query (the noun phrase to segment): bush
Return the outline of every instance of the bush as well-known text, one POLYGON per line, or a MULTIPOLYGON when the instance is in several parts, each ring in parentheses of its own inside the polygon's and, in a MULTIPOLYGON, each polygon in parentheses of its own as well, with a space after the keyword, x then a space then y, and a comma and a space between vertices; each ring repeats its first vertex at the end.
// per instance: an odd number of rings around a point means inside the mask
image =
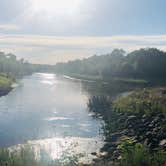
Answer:
POLYGON ((165 153, 161 150, 158 150, 155 152, 150 153, 148 149, 143 144, 139 143, 134 143, 133 140, 129 139, 123 141, 122 142, 119 146, 119 149, 121 153, 121 160, 119 164, 121 166, 165 166, 166 164, 166 157, 165 153))
POLYGON ((131 114, 137 114, 141 115, 145 114, 149 116, 152 114, 159 112, 162 112, 164 115, 166 112, 166 96, 161 94, 163 90, 159 89, 155 89, 153 90, 144 90, 137 92, 133 93, 126 97, 123 97, 115 101, 113 105, 114 109, 119 112, 131 114))

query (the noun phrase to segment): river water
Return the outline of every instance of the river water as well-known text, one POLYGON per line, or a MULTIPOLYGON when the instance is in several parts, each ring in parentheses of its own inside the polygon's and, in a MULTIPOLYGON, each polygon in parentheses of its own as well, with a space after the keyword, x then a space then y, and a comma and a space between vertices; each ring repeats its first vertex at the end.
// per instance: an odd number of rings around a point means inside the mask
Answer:
POLYGON ((57 76, 53 74, 41 73, 36 73, 31 76, 27 76, 22 79, 16 88, 7 95, 0 98, 0 147, 7 147, 22 144, 30 144, 34 146, 40 146, 46 150, 54 158, 59 157, 67 149, 74 149, 75 153, 85 153, 88 157, 92 151, 99 150, 102 145, 103 144, 99 133, 101 126, 101 120, 95 119, 92 116, 88 111, 87 104, 89 93, 85 91, 81 82, 68 79, 61 76, 57 76))

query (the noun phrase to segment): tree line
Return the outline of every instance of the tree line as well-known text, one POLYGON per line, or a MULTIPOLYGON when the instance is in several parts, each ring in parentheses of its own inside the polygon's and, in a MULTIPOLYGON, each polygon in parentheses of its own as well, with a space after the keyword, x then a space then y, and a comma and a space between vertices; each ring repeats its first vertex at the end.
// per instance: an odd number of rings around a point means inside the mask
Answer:
POLYGON ((0 74, 6 75, 13 78, 17 78, 21 77, 25 75, 29 75, 33 73, 34 72, 43 72, 43 71, 47 72, 53 70, 52 68, 53 68, 52 66, 48 65, 32 64, 27 61, 26 61, 23 59, 17 59, 17 58, 14 54, 8 53, 10 54, 5 54, 4 52, 0 52, 0 74))
POLYGON ((147 48, 143 49, 137 50, 127 54, 124 50, 120 49, 114 49, 111 53, 103 55, 95 55, 91 57, 82 60, 78 60, 70 61, 66 63, 59 63, 55 65, 46 65, 32 64, 28 62, 23 59, 17 59, 15 55, 11 54, 5 54, 4 52, 0 52, 0 73, 4 73, 11 76, 16 77, 20 77, 24 75, 32 74, 34 72, 54 72, 62 74, 73 74, 86 75, 90 77, 99 76, 102 78, 112 78, 116 77, 121 78, 147 79, 160 79, 164 79, 166 76, 166 52, 160 50, 155 48, 147 48))
POLYGON ((155 48, 145 48, 147 49, 143 49, 137 50, 127 54, 126 53, 125 51, 121 49, 117 49, 113 50, 110 54, 102 55, 99 56, 95 55, 89 58, 81 60, 70 61, 67 63, 58 63, 55 67, 55 71, 58 73, 62 73, 69 74, 71 73, 89 75, 98 75, 102 77, 111 77, 130 78, 141 79, 139 78, 146 79, 162 79, 166 77, 166 52, 160 50, 155 48))

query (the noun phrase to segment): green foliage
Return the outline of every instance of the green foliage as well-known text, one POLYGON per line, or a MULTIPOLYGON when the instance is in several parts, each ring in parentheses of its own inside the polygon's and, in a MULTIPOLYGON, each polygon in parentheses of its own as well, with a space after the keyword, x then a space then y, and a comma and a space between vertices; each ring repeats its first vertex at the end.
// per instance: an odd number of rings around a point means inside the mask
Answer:
POLYGON ((88 102, 88 107, 90 111, 94 111, 94 112, 99 114, 103 114, 109 111, 110 111, 111 105, 111 99, 109 97, 103 96, 94 96, 90 98, 88 102))
POLYGON ((87 59, 71 61, 67 63, 58 63, 55 67, 56 72, 61 73, 72 74, 70 73, 75 74, 87 75, 92 76, 90 75, 97 76, 103 76, 103 72, 107 73, 107 70, 110 70, 110 63, 111 63, 113 68, 112 69, 118 68, 118 64, 123 60, 123 56, 124 54, 123 50, 117 50, 119 49, 115 50, 110 54, 105 55, 101 56, 99 56, 95 55, 87 59))
POLYGON ((121 152, 121 158, 122 156, 121 164, 119 165, 128 166, 140 166, 144 165, 145 166, 149 166, 151 162, 150 157, 147 150, 142 144, 138 143, 134 145, 133 141, 129 139, 124 141, 119 145, 119 148, 121 152))
POLYGON ((4 73, 2 74, 4 75, 11 78, 18 78, 23 76, 26 75, 32 74, 34 72, 39 72, 44 71, 46 72, 52 70, 53 72, 53 66, 46 65, 42 65, 32 64, 29 63, 23 59, 20 59, 18 60, 15 55, 11 54, 6 54, 2 52, 0 52, 0 73, 4 73))
POLYGON ((10 87, 13 81, 11 78, 8 78, 5 76, 0 75, 0 87, 5 88, 6 88, 10 87))
POLYGON ((141 79, 134 79, 120 78, 114 78, 115 81, 120 81, 126 83, 135 83, 142 84, 146 84, 149 83, 145 80, 141 79))
POLYGON ((8 149, 1 149, 0 152, 0 166, 27 166, 31 165, 32 166, 38 166, 39 164, 37 160, 36 161, 34 152, 31 149, 27 148, 25 149, 27 150, 21 149, 19 153, 16 151, 11 151, 8 149))
POLYGON ((73 78, 84 80, 88 80, 95 81, 102 80, 102 77, 98 75, 92 75, 94 76, 90 75, 76 74, 70 74, 72 73, 68 74, 70 77, 75 77, 73 78))
POLYGON ((145 89, 141 91, 137 92, 135 92, 126 97, 123 97, 115 101, 113 104, 114 109, 119 112, 128 113, 137 114, 144 115, 142 114, 150 115, 154 113, 161 112, 165 114, 166 112, 166 99, 165 95, 162 95, 162 91, 164 91, 164 89, 161 89, 157 88, 159 89, 147 90, 145 89))
POLYGON ((33 70, 33 66, 30 64, 26 62, 22 59, 21 60, 17 60, 16 56, 12 54, 6 54, 2 52, 0 52, 0 72, 3 73, 4 73, 9 76, 15 77, 19 77, 23 75, 31 73, 33 70))
POLYGON ((119 146, 120 153, 121 155, 121 159, 119 165, 122 166, 162 166, 166 165, 166 156, 164 152, 160 150, 159 150, 156 152, 150 153, 149 151, 143 144, 139 143, 134 143, 134 141, 130 139, 127 139, 123 141, 122 142, 119 146))
MULTIPOLYGON (((134 135, 131 135, 141 142, 148 140, 147 144, 148 148, 142 144, 130 139, 126 139, 119 145, 120 157, 120 161, 116 160, 113 164, 106 159, 106 164, 104 161, 94 164, 96 166, 116 166, 114 165, 121 166, 166 166, 166 154, 164 150, 157 150, 160 140, 164 139, 166 111, 166 88, 162 88, 151 88, 138 91, 132 93, 125 97, 120 97, 114 101, 110 100, 106 97, 96 96, 91 98, 88 105, 90 110, 98 114, 102 115, 105 122, 103 126, 103 130, 105 138, 108 143, 103 149, 108 152, 109 155, 114 154, 113 152, 117 150, 116 147, 114 150, 114 142, 118 143, 125 135, 132 133, 132 129, 134 131, 134 135), (157 126, 160 130, 153 134, 154 125, 157 126), (152 133, 150 137, 146 136, 148 132, 152 133), (149 127, 149 123, 151 126, 151 122, 153 122, 152 128, 149 127), (155 144, 152 140, 156 140, 159 141, 155 144), (153 147, 149 146, 153 142, 153 147), (127 127, 130 126, 130 128, 127 127)), ((115 158, 118 159, 117 155, 115 158)))
POLYGON ((84 79, 86 77, 85 76, 93 78, 99 78, 107 80, 115 78, 115 81, 117 77, 119 81, 122 81, 126 83, 139 83, 143 84, 147 83, 146 79, 147 80, 151 82, 155 80, 161 80, 165 79, 166 73, 166 52, 164 52, 154 48, 150 48, 146 49, 141 49, 130 53, 125 56, 125 52, 124 51, 120 49, 116 49, 112 51, 112 53, 104 55, 98 56, 95 55, 91 57, 86 59, 80 60, 71 61, 67 63, 58 63, 55 67, 55 71, 58 73, 78 75, 83 75, 84 79))
POLYGON ((64 153, 61 157, 60 159, 54 159, 56 160, 51 159, 51 158, 48 153, 47 154, 44 150, 40 150, 40 157, 37 155, 36 150, 29 146, 26 146, 26 147, 14 150, 12 149, 0 149, 0 166, 76 166, 81 165, 78 161, 78 156, 76 156, 64 153))

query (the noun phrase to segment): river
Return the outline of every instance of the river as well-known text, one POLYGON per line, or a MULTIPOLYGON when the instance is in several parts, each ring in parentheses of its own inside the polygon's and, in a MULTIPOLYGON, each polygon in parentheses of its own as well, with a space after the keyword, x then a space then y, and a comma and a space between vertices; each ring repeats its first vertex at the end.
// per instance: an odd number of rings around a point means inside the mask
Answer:
POLYGON ((101 120, 93 118, 91 114, 88 112, 87 103, 89 95, 87 91, 85 91, 81 82, 68 79, 61 76, 57 76, 54 74, 40 73, 36 73, 30 76, 27 76, 20 80, 18 86, 7 95, 0 98, 0 147, 5 147, 18 146, 18 144, 30 144, 34 146, 39 146, 43 148, 54 158, 59 157, 66 149, 74 149, 75 153, 83 153, 88 157, 91 153, 91 152, 99 150, 103 144, 101 137, 99 133, 101 126, 101 120))

